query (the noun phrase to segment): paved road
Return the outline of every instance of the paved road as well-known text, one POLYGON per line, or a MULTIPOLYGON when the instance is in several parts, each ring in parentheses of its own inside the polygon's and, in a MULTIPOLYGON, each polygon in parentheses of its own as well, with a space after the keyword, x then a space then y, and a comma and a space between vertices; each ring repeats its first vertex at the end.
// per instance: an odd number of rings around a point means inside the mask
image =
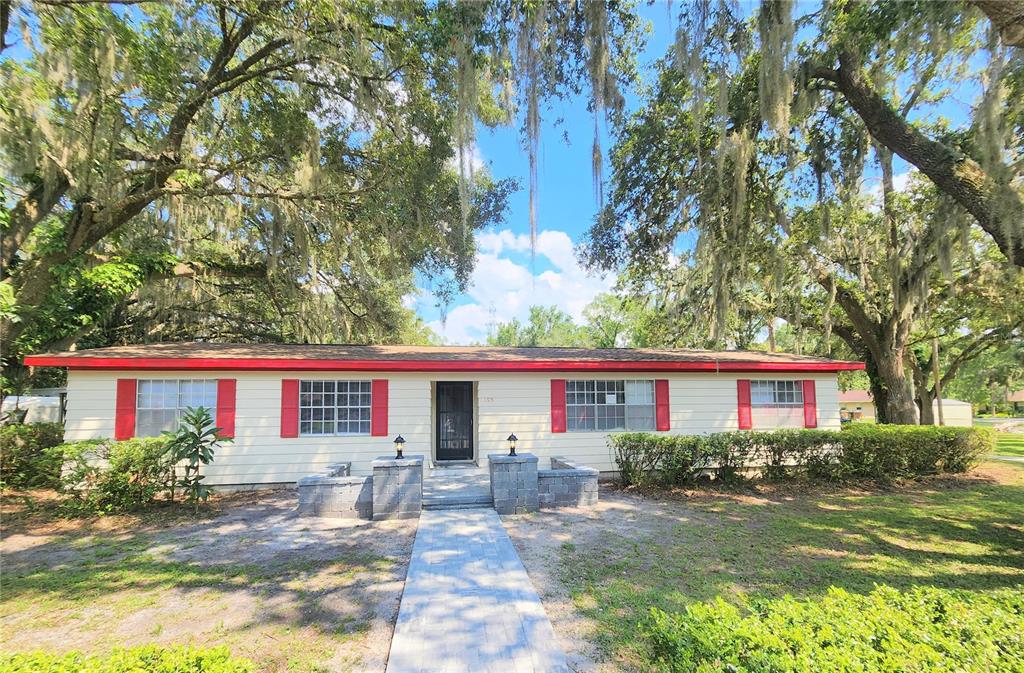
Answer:
POLYGON ((494 509, 424 511, 422 512, 389 656, 386 673, 570 673, 563 653, 530 579, 494 509))
POLYGON ((992 458, 999 460, 1024 463, 1024 457, 1004 455, 992 455, 992 458))

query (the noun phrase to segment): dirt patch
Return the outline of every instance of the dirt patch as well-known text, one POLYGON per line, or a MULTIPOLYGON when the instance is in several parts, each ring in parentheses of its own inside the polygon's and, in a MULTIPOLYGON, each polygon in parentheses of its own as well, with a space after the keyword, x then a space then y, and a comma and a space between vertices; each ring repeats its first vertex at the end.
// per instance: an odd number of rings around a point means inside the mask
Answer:
POLYGON ((621 670, 615 662, 602 661, 602 653, 595 643, 598 639, 598 622, 581 613, 568 585, 574 584, 573 569, 563 564, 563 555, 580 549, 606 547, 611 539, 619 549, 628 549, 631 541, 642 539, 685 523, 707 522, 707 513, 683 507, 679 501, 660 500, 616 488, 609 484, 602 484, 599 503, 592 508, 546 510, 535 514, 503 517, 503 522, 539 594, 572 669, 578 672, 591 671, 600 672, 621 670))
POLYGON ((237 655, 250 657, 262 671, 383 671, 416 528, 416 521, 384 522, 348 521, 295 516, 293 491, 227 495, 214 504, 215 513, 199 520, 179 513, 49 522, 37 529, 27 527, 6 536, 0 547, 5 563, 0 611, 0 648, 7 652, 33 650, 102 652, 118 645, 161 644, 227 645, 237 655))

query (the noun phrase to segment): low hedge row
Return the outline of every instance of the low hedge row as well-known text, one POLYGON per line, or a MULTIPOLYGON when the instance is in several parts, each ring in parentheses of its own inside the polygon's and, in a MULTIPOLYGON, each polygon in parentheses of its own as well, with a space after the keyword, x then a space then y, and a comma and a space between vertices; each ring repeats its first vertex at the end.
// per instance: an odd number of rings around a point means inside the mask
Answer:
POLYGON ((251 673, 255 668, 251 661, 232 657, 226 648, 197 649, 186 647, 163 647, 148 645, 115 650, 104 656, 87 656, 76 652, 57 654, 39 652, 26 654, 14 654, 0 655, 0 673, 251 673))
POLYGON ((675 485, 687 483, 708 475, 727 480, 753 475, 773 479, 796 476, 831 481, 860 480, 884 481, 918 477, 930 473, 964 473, 994 448, 995 434, 989 429, 977 428, 856 424, 841 431, 819 430, 781 430, 766 432, 741 431, 700 435, 661 435, 646 433, 625 433, 610 436, 609 442, 624 483, 628 485, 675 485))
POLYGON ((56 487, 59 482, 61 467, 61 458, 49 450, 63 442, 64 425, 57 423, 33 423, 31 424, 9 424, 0 426, 0 481, 5 487, 28 488, 56 487))
POLYGON ((1018 673, 1024 670, 1024 590, 1008 589, 986 594, 918 587, 904 593, 889 587, 877 587, 868 595, 855 595, 834 587, 819 600, 797 600, 790 597, 754 604, 747 612, 722 601, 692 604, 679 614, 653 609, 643 632, 659 670, 683 673, 895 673, 904 671, 1018 673))

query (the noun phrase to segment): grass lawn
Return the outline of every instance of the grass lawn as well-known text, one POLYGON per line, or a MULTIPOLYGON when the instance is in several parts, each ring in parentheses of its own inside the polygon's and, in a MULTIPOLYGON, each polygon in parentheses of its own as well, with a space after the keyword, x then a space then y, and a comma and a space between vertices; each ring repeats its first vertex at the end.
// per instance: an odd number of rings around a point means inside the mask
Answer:
POLYGON ((707 492, 648 497, 622 492, 603 492, 599 513, 567 514, 548 523, 538 518, 509 525, 532 576, 556 578, 541 590, 557 597, 561 586, 578 619, 553 618, 562 638, 583 637, 601 670, 651 670, 648 652, 639 631, 653 605, 670 611, 719 597, 734 603, 789 594, 801 598, 820 598, 831 585, 858 593, 868 593, 876 583, 905 589, 919 584, 981 592, 1008 587, 1024 588, 1024 466, 990 463, 969 478, 929 480, 921 484, 884 491, 833 491, 792 486, 726 493, 707 492), (548 554, 532 552, 529 547, 548 534, 559 540, 548 554))
POLYGON ((1024 434, 1004 433, 998 433, 996 453, 1000 455, 1020 456, 1024 458, 1024 434))
POLYGON ((415 521, 384 525, 293 517, 291 494, 250 496, 198 521, 188 514, 155 511, 133 516, 45 523, 19 522, 19 530, 5 531, 3 543, 4 572, 0 586, 0 652, 80 650, 100 654, 116 646, 154 643, 164 645, 227 646, 234 655, 254 660, 259 671, 317 671, 382 670, 415 529, 415 521))

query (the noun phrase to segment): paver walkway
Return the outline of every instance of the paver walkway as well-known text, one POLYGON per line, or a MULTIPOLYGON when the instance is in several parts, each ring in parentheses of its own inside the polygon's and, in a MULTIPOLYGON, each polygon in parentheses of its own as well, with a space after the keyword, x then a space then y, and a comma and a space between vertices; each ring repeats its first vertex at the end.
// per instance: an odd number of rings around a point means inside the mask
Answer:
POLYGON ((494 509, 470 509, 422 512, 388 660, 387 673, 569 673, 566 660, 530 579, 494 509))

